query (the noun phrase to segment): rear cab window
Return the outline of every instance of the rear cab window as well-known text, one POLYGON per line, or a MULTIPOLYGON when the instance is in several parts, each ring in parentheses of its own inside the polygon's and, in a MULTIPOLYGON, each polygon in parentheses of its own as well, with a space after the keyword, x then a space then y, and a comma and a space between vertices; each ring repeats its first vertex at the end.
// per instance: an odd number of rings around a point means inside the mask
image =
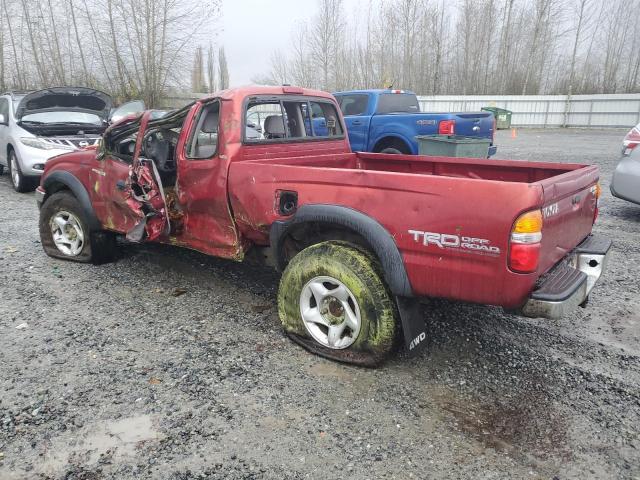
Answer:
POLYGON ((249 144, 266 142, 311 141, 323 139, 344 138, 344 130, 335 106, 330 100, 308 97, 276 96, 249 98, 245 105, 243 138, 245 143, 249 144))
POLYGON ((416 95, 405 93, 383 93, 379 95, 376 111, 377 114, 408 113, 418 113, 420 110, 418 101, 416 95))

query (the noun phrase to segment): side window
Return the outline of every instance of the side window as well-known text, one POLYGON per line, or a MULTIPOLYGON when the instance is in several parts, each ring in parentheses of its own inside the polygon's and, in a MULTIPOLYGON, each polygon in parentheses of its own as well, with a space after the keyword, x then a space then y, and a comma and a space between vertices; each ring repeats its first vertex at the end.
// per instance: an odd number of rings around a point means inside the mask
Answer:
POLYGON ((341 136, 343 133, 337 112, 333 104, 326 102, 321 102, 313 101, 310 102, 313 119, 313 129, 316 137, 324 137, 341 136))
POLYGON ((253 100, 246 106, 245 121, 245 133, 244 140, 249 143, 273 140, 284 140, 289 139, 297 141, 319 137, 343 136, 343 132, 335 106, 331 102, 321 101, 309 101, 305 98, 292 100, 285 98, 281 101, 272 98, 263 100, 253 100))
POLYGON ((348 116, 363 115, 366 111, 368 103, 368 95, 364 94, 354 94, 352 95, 343 95, 338 98, 339 104, 342 111, 343 115, 348 116))
POLYGON ((7 99, 5 98, 0 98, 0 113, 4 118, 4 122, 8 124, 9 118, 9 103, 7 99))
POLYGON ((285 113, 285 121, 289 135, 288 138, 300 138, 312 136, 311 117, 310 119, 307 103, 301 102, 285 102, 282 103, 285 113))
POLYGON ((121 159, 127 163, 132 163, 136 145, 137 135, 137 130, 134 134, 128 135, 121 139, 116 140, 113 145, 113 152, 117 157, 121 159))
POLYGON ((218 131, 220 107, 219 101, 215 103, 205 106, 200 114, 190 141, 187 152, 187 158, 192 159, 207 159, 211 158, 217 153, 218 139, 218 131))
POLYGON ((139 129, 139 124, 127 126, 130 128, 121 128, 121 131, 113 132, 103 138, 98 147, 101 154, 109 155, 122 161, 128 164, 132 164, 135 151, 139 129))
POLYGON ((282 107, 279 101, 252 101, 247 106, 245 121, 245 140, 249 142, 254 142, 262 140, 282 139, 287 137, 285 117, 282 110, 282 107))

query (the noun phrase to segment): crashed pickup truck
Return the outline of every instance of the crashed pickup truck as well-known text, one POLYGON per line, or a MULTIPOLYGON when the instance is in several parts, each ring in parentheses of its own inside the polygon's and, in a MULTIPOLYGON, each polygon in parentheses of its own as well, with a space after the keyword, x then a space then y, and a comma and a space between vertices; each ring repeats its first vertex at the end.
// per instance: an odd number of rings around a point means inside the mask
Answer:
POLYGON ((334 97, 324 92, 286 86, 282 87, 249 87, 222 91, 158 119, 150 112, 127 118, 109 128, 98 146, 61 155, 47 163, 36 197, 40 208, 40 238, 46 254, 82 262, 104 262, 113 259, 116 235, 125 235, 129 241, 166 243, 237 261, 250 257, 263 259, 282 271, 277 302, 280 319, 290 337, 308 349, 329 358, 368 366, 380 364, 403 338, 408 352, 416 352, 427 343, 420 297, 437 297, 500 306, 523 315, 556 319, 585 302, 605 266, 610 240, 591 235, 600 193, 598 168, 589 165, 431 157, 351 152, 342 116, 334 97), (322 118, 323 129, 316 129, 312 116, 322 118))

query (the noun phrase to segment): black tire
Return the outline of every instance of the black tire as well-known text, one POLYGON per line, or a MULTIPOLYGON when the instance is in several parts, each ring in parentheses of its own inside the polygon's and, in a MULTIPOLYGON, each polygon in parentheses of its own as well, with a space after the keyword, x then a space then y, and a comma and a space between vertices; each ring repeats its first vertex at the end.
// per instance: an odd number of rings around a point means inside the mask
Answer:
POLYGON ((5 165, 0 165, 0 176, 3 175, 5 167, 3 166, 5 165))
MULTIPOLYGON (((397 345, 399 326, 397 310, 393 298, 383 280, 379 264, 376 258, 368 252, 347 242, 327 241, 308 247, 294 257, 288 265, 281 278, 278 295, 278 307, 280 319, 287 334, 295 341, 313 353, 338 361, 370 367, 376 366, 385 360, 397 345), (352 341, 351 345, 341 348, 332 348, 316 339, 302 318, 301 307, 307 301, 302 292, 313 282, 326 277, 337 280, 346 286, 357 307, 350 310, 360 314, 360 327, 357 336, 347 326, 347 342, 352 341)), ((333 312, 316 305, 319 313, 332 316, 333 312)), ((327 328, 326 338, 329 339, 328 326, 313 324, 320 329, 327 328)), ((329 320, 330 325, 336 324, 329 320)), ((315 297, 310 303, 315 303, 315 297)))
POLYGON ((25 193, 34 191, 37 186, 38 178, 35 178, 23 175, 17 156, 14 150, 10 149, 7 157, 8 169, 12 185, 15 191, 19 193, 25 193), (12 167, 12 163, 15 163, 16 171, 14 172, 12 167))
POLYGON ((379 153, 388 154, 402 154, 403 152, 396 148, 391 147, 387 147, 379 152, 379 153))
MULTIPOLYGON (((91 263, 98 264, 112 261, 115 255, 115 236, 109 232, 91 230, 87 217, 76 197, 70 191, 62 191, 53 194, 46 199, 40 211, 39 227, 41 243, 46 254, 52 257, 84 263, 91 263), (73 218, 74 222, 81 228, 80 232, 83 239, 80 249, 78 253, 64 252, 54 242, 52 227, 53 220, 59 213, 64 217, 68 213, 67 219, 73 218)), ((71 233, 78 237, 78 231, 74 229, 71 233)))

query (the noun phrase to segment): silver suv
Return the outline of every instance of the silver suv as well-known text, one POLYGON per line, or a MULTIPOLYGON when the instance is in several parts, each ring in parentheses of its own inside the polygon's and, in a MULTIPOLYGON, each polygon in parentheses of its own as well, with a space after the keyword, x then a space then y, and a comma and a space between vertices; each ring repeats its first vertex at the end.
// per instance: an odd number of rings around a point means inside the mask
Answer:
POLYGON ((32 92, 11 92, 0 96, 0 174, 8 167, 14 189, 20 193, 35 190, 47 160, 57 155, 96 144, 110 121, 129 113, 137 113, 145 108, 138 102, 129 102, 112 112, 112 98, 105 93, 92 89, 81 87, 58 87, 32 92))

